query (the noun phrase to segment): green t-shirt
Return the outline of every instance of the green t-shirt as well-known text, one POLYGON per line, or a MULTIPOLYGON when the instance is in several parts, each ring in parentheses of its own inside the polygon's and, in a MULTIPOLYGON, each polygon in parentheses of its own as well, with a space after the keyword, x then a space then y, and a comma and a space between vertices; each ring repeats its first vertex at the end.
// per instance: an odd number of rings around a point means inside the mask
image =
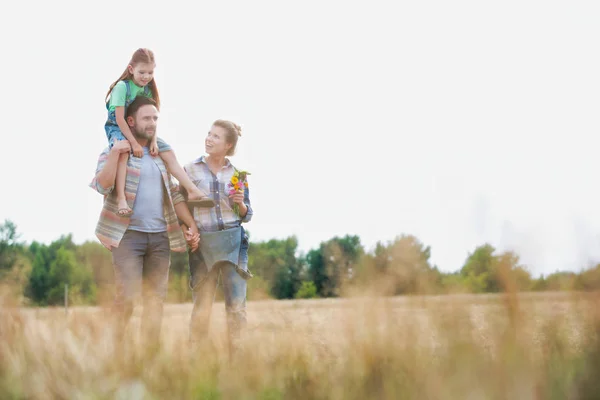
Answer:
MULTIPOLYGON (((116 107, 121 106, 125 106, 126 102, 126 94, 127 90, 126 86, 125 81, 121 80, 114 87, 111 93, 109 101, 109 111, 114 111, 116 107)), ((144 88, 138 86, 131 80, 129 80, 130 92, 130 100, 134 99, 140 94, 144 95, 144 88)), ((148 92, 148 96, 152 98, 153 97, 150 89, 148 92)))

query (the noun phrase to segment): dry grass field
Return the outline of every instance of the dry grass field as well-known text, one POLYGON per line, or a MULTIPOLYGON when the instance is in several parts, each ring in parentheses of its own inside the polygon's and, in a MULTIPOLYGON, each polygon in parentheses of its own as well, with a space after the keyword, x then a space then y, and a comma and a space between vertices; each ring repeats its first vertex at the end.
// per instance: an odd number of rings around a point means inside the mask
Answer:
POLYGON ((0 399, 590 399, 600 397, 600 387, 596 382, 600 373, 599 317, 596 296, 561 292, 517 295, 470 295, 414 297, 329 299, 284 301, 254 301, 248 303, 248 323, 241 352, 231 361, 227 355, 224 303, 215 303, 212 317, 210 345, 192 350, 187 341, 191 304, 165 306, 161 349, 152 355, 146 354, 138 339, 140 307, 136 311, 129 327, 128 340, 115 347, 105 315, 101 308, 37 309, 0 308, 0 399))

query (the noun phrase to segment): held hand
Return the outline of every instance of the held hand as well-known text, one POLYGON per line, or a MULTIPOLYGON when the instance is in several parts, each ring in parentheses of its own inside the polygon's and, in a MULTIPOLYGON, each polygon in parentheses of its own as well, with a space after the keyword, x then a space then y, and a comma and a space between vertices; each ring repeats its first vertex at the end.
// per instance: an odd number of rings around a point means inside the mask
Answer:
POLYGON ((158 150, 158 146, 156 142, 154 141, 152 141, 151 145, 150 143, 150 148, 149 150, 151 155, 153 156, 157 156, 159 152, 158 150))
POLYGON ((198 235, 199 238, 199 232, 197 227, 195 223, 188 228, 188 232, 189 232, 193 235, 198 235))
POLYGON ((242 205, 244 204, 244 193, 243 191, 241 192, 236 192, 235 194, 231 195, 229 195, 229 198, 233 200, 233 202, 241 206, 242 205))
POLYGON ((192 227, 186 230, 182 227, 184 230, 184 236, 187 243, 190 247, 192 251, 193 252, 197 250, 199 246, 200 241, 200 237, 196 227, 192 225, 192 227))
POLYGON ((143 156, 143 147, 138 143, 136 142, 132 144, 132 148, 134 156, 139 158, 143 156))
POLYGON ((194 234, 189 233, 187 236, 188 236, 188 240, 187 241, 190 247, 192 252, 194 252, 198 249, 200 242, 200 237, 198 233, 194 234))
POLYGON ((131 151, 131 147, 128 141, 126 140, 115 140, 112 148, 111 151, 115 152, 118 154, 124 153, 128 153, 131 151))

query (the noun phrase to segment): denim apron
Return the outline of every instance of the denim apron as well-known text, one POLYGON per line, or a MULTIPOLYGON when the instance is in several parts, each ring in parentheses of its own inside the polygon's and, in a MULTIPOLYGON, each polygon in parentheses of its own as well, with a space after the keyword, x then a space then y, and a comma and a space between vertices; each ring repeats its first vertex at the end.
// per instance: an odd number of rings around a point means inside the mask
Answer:
POLYGON ((215 265, 222 262, 227 262, 232 264, 243 278, 247 279, 252 277, 251 273, 245 270, 240 267, 240 254, 242 242, 242 228, 239 226, 233 228, 211 232, 205 231, 201 233, 201 238, 199 248, 205 263, 208 272, 210 272, 215 265))
MULTIPOLYGON (((109 106, 110 102, 106 102, 106 107, 108 112, 108 116, 107 120, 105 124, 105 130, 109 144, 111 149, 113 145, 113 140, 126 140, 117 123, 116 119, 115 110, 110 111, 109 106)), ((124 80, 126 87, 126 93, 125 114, 127 109, 127 107, 134 101, 131 97, 130 80, 124 80)), ((144 88, 144 95, 149 96, 150 92, 147 84, 144 88)))

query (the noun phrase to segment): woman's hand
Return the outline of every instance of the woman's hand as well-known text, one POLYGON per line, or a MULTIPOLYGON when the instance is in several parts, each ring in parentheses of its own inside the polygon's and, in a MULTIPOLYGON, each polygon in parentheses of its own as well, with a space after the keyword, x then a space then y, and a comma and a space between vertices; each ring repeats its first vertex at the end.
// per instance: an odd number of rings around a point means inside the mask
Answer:
POLYGON ((244 193, 243 191, 241 192, 236 191, 236 193, 231 195, 229 195, 229 198, 233 200, 233 202, 241 206, 245 206, 244 201, 244 193))
POLYGON ((200 240, 200 238, 198 230, 196 226, 194 225, 188 228, 184 225, 182 225, 182 230, 184 234, 185 239, 187 243, 190 247, 192 251, 193 252, 197 250, 199 246, 200 240))
POLYGON ((244 193, 243 191, 241 192, 237 192, 234 194, 230 194, 229 197, 238 207, 238 211, 237 209, 238 216, 244 218, 248 212, 248 208, 244 202, 244 193))

